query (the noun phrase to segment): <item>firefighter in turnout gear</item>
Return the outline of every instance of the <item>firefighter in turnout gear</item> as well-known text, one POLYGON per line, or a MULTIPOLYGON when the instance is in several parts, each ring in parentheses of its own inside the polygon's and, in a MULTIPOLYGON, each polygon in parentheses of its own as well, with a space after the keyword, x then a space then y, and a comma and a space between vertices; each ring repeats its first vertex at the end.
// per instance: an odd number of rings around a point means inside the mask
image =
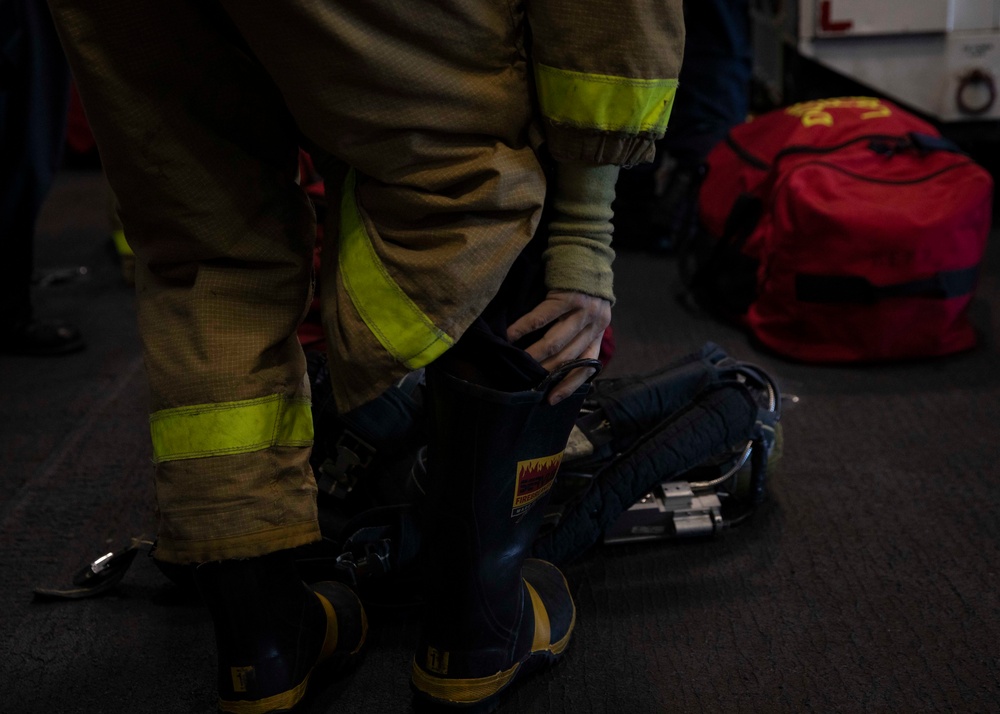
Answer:
POLYGON ((313 435, 304 357, 295 330, 310 303, 315 213, 297 178, 299 146, 308 149, 325 181, 328 208, 319 281, 335 400, 345 412, 367 402, 414 368, 427 367, 432 420, 428 464, 427 612, 411 679, 419 697, 437 704, 491 708, 502 690, 534 667, 559 657, 570 639, 576 612, 565 581, 553 565, 524 559, 610 316, 612 301, 611 205, 619 166, 650 161, 668 122, 684 45, 680 0, 538 0, 501 2, 480 0, 342 3, 325 0, 184 0, 164 6, 120 0, 87 4, 49 0, 135 257, 137 308, 151 395, 150 421, 159 523, 156 557, 165 563, 196 564, 196 580, 215 621, 220 711, 265 713, 290 710, 300 702, 320 663, 343 664, 361 648, 366 633, 363 607, 351 591, 331 583, 303 584, 295 571, 292 550, 319 540, 315 481, 308 461, 313 435))

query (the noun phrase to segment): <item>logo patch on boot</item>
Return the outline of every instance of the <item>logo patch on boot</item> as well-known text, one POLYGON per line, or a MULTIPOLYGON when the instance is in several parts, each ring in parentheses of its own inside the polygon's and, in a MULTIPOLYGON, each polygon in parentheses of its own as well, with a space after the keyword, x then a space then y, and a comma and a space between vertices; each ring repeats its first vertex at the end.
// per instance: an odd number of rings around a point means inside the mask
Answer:
POLYGON ((518 518, 528 511, 536 501, 546 494, 551 488, 562 459, 563 452, 554 455, 535 459, 530 459, 518 462, 513 505, 511 514, 511 518, 518 518))
POLYGON ((251 690, 255 684, 255 670, 253 666, 247 666, 243 667, 230 667, 234 693, 245 693, 251 690))
POLYGON ((446 675, 448 671, 449 652, 445 651, 440 651, 432 647, 427 647, 426 669, 433 673, 441 675, 446 675))

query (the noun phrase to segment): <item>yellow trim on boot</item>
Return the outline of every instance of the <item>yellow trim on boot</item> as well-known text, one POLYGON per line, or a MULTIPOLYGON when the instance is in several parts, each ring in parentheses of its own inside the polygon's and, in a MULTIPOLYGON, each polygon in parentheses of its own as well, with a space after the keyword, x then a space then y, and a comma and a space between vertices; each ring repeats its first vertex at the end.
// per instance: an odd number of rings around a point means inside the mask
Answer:
MULTIPOLYGON (((517 663, 511 668, 487 677, 460 679, 434 676, 425 672, 414 657, 412 668, 412 682, 418 690, 438 700, 456 704, 475 704, 497 694, 511 682, 519 670, 521 663, 517 663)), ((574 602, 571 621, 566 635, 557 642, 551 642, 551 624, 542 599, 533 586, 527 580, 521 579, 527 589, 532 608, 534 620, 534 635, 529 655, 541 652, 548 652, 554 655, 560 655, 567 649, 576 621, 576 610, 574 602)), ((568 584, 560 571, 564 584, 568 590, 568 584)))
MULTIPOLYGON (((554 643, 550 642, 551 638, 551 624, 541 599, 531 584, 523 580, 528 589, 535 615, 535 633, 532 645, 532 652, 547 651, 555 655, 561 655, 567 648, 575 626, 577 614, 575 604, 571 596, 572 614, 571 621, 566 633, 561 639, 554 643), (544 628, 544 642, 539 629, 544 628)), ((564 574, 559 571, 568 594, 569 586, 564 574)))
POLYGON ((361 650, 367 639, 368 627, 368 622, 366 612, 360 600, 359 601, 359 605, 361 613, 361 636, 357 647, 350 653, 352 656, 357 654, 361 650))
MULTIPOLYGON (((329 600, 319 593, 314 591, 324 610, 327 623, 327 630, 321 650, 314 665, 300 684, 291 689, 264 699, 249 701, 235 701, 219 700, 219 710, 228 714, 268 714, 272 712, 290 710, 300 702, 305 695, 311 676, 317 667, 334 654, 339 640, 339 627, 336 612, 329 600)), ((354 655, 362 648, 367 636, 367 620, 363 606, 361 606, 362 630, 359 644, 350 654, 354 655)))
POLYGON ((412 682, 418 690, 438 700, 459 704, 476 704, 498 693, 511 682, 519 670, 521 663, 517 663, 511 668, 487 677, 464 679, 438 677, 427 673, 422 669, 414 657, 412 669, 412 682))
MULTIPOLYGON (((314 593, 319 599, 327 615, 327 632, 317 664, 327 659, 334 653, 339 642, 339 622, 335 610, 330 602, 321 593, 314 591, 314 593), (333 630, 331 639, 331 622, 333 630)), ((359 599, 358 604, 361 617, 361 634, 358 644, 349 654, 353 656, 361 650, 367 638, 368 623, 366 613, 363 605, 359 599)))
POLYGON ((318 659, 319 663, 330 657, 335 651, 339 640, 339 626, 336 612, 331 603, 321 593, 313 591, 319 600, 325 612, 327 620, 327 626, 326 633, 318 659))
POLYGON ((264 699, 247 701, 228 701, 220 698, 218 705, 219 710, 228 714, 269 714, 273 712, 290 710, 301 701, 305 694, 312 671, 311 669, 302 682, 294 688, 264 699))
POLYGON ((529 594, 534 616, 534 632, 531 652, 548 651, 551 644, 551 638, 550 621, 542 600, 533 586, 525 580, 523 580, 529 594))

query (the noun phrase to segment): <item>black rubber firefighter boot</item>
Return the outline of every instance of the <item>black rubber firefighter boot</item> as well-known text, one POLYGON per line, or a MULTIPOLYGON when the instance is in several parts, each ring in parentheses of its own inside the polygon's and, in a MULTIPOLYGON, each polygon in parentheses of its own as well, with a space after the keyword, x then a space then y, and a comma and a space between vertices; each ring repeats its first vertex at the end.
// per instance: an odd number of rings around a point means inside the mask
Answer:
POLYGON ((308 587, 299 577, 290 551, 281 551, 256 558, 205 563, 195 568, 195 579, 214 621, 218 660, 219 711, 235 714, 273 714, 292 711, 305 695, 311 678, 321 664, 324 674, 331 674, 358 653, 365 640, 367 625, 364 609, 355 594, 345 585, 334 582, 320 582, 308 587))
POLYGON ((525 558, 538 530, 568 436, 588 388, 584 387, 555 406, 547 404, 545 389, 511 392, 497 391, 456 378, 439 369, 427 369, 430 424, 426 496, 421 516, 425 531, 423 547, 425 618, 412 669, 412 682, 419 702, 491 712, 499 704, 498 695, 519 677, 559 658, 567 646, 577 617, 573 600, 563 574, 549 562, 525 558))

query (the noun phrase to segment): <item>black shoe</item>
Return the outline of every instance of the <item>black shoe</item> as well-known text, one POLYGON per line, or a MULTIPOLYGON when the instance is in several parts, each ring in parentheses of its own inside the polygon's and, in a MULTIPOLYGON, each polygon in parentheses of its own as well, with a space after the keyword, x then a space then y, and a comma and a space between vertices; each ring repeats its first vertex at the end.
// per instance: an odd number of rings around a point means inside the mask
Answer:
POLYGON ((55 321, 32 320, 9 327, 0 333, 0 353, 27 356, 57 356, 73 353, 84 349, 86 344, 81 334, 77 328, 67 323, 55 321))

